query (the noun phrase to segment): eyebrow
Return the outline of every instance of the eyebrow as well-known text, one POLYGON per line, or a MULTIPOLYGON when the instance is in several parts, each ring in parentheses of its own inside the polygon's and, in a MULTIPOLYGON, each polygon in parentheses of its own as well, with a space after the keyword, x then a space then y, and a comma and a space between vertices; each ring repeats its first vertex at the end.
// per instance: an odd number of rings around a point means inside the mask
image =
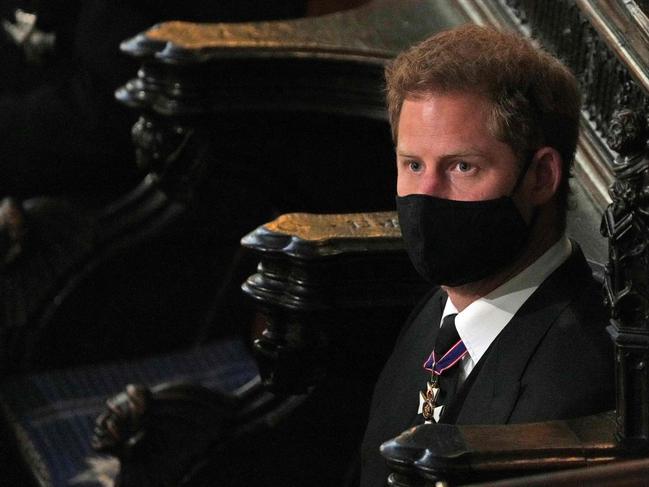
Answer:
POLYGON ((471 151, 461 152, 456 153, 446 154, 441 157, 441 159, 448 159, 466 157, 480 157, 484 158, 486 157, 484 153, 480 151, 476 150, 471 151))
POLYGON ((396 154, 401 157, 410 158, 417 158, 417 156, 412 155, 408 153, 403 152, 397 149, 396 154))
MULTIPOLYGON (((463 152, 451 153, 449 154, 445 154, 439 158, 443 160, 448 159, 466 157, 486 157, 484 153, 478 150, 470 150, 463 152)), ((399 157, 418 159, 419 157, 397 149, 396 153, 399 157)))

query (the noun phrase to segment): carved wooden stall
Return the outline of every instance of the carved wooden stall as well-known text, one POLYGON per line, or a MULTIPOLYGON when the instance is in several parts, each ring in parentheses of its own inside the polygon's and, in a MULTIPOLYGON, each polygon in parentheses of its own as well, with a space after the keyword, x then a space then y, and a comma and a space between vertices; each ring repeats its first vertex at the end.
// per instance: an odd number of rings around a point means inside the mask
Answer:
MULTIPOLYGON (((249 288, 274 322, 257 346, 272 365, 261 368, 271 395, 255 381, 228 396, 254 369, 245 350, 234 341, 213 339, 248 332, 252 306, 240 298, 239 283, 254 270, 254 260, 240 248, 239 239, 262 222, 288 210, 329 212, 378 210, 393 207, 394 166, 392 145, 383 107, 382 68, 397 51, 432 32, 467 20, 454 2, 379 0, 357 10, 310 19, 234 25, 166 23, 124 43, 123 50, 143 63, 137 77, 117 92, 117 98, 142 114, 132 132, 139 166, 148 174, 137 188, 95 215, 56 202, 8 206, 5 230, 10 267, 3 275, 6 289, 38 289, 22 315, 8 303, 7 312, 11 342, 5 371, 46 370, 38 374, 18 375, 3 381, 1 402, 7 436, 13 436, 33 481, 43 486, 89 476, 83 470, 105 459, 85 458, 88 444, 86 416, 119 380, 150 384, 181 378, 214 387, 172 386, 129 388, 102 421, 109 434, 99 428, 96 445, 119 455, 123 463, 121 480, 125 485, 174 484, 187 475, 203 475, 194 462, 242 437, 230 460, 218 463, 241 470, 241 461, 255 458, 259 469, 249 471, 270 481, 301 472, 289 463, 279 469, 281 455, 304 459, 306 475, 325 486, 342 478, 346 463, 360 437, 373 380, 387 352, 378 342, 389 343, 418 292, 404 283, 387 294, 367 293, 383 280, 379 273, 404 267, 402 253, 391 266, 376 257, 359 257, 359 250, 377 245, 342 247, 349 258, 328 255, 320 262, 317 253, 283 258, 281 248, 269 252, 268 274, 249 288), (321 283, 294 281, 306 269, 309 280, 331 266, 350 275, 359 265, 367 274, 348 288, 335 279, 321 283), (370 367, 361 365, 348 350, 361 332, 373 337, 364 353, 370 367), (107 362, 181 347, 196 342, 211 342, 201 348, 125 362, 107 362), (66 224, 63 236, 38 233, 47 212, 66 224), (75 448, 51 451, 52 430, 75 448), (347 322, 354 309, 363 311, 355 327, 330 327, 330 323, 347 322), (278 289, 290 284, 294 288, 274 303, 267 283, 278 289), (278 281, 277 262, 299 269, 278 281), (324 430, 332 448, 313 450, 324 430), (306 357, 314 367, 295 374, 295 365, 306 357), (168 445, 169 461, 160 469, 160 445, 168 445), (339 344, 338 363, 321 361, 339 344), (283 417, 291 420, 271 434, 265 433, 283 417), (344 363, 359 380, 345 383, 344 363), (289 431, 298 433, 299 441, 282 443, 289 431), (331 293, 330 303, 313 297, 324 290, 331 293), (39 281, 39 269, 51 263, 46 279, 39 281), (347 302, 348 309, 331 311, 340 300, 347 302), (341 366, 325 381, 323 370, 341 366), (13 215, 26 224, 15 232, 13 215), (98 366, 77 366, 92 361, 106 362, 98 366), (319 380, 318 393, 305 396, 319 380), (37 251, 13 255, 20 247, 37 251), (278 363, 282 373, 269 372, 278 363)), ((386 248, 380 238, 378 252, 395 256, 393 235, 386 248)), ((369 219, 359 218, 356 224, 362 229, 369 219)))
MULTIPOLYGON (((363 431, 373 384, 408 305, 422 292, 395 236, 394 216, 350 216, 325 220, 296 215, 259 229, 244 240, 244 245, 263 254, 259 271, 243 288, 264 312, 266 327, 255 345, 263 382, 238 395, 223 427, 224 417, 216 416, 204 425, 202 440, 176 444, 163 439, 182 437, 173 418, 197 405, 193 391, 174 395, 165 390, 151 393, 136 389, 115 403, 99 423, 95 440, 96 448, 118 455, 121 463, 120 481, 125 485, 142 485, 159 459, 147 453, 153 445, 172 444, 171 458, 178 449, 190 452, 183 468, 156 469, 155 477, 171 484, 188 474, 196 484, 221 481, 240 486, 262 481, 267 485, 301 484, 326 485, 342 483, 363 431), (402 282, 386 282, 406 270, 402 282), (148 424, 160 435, 133 426, 148 424)), ((297 138, 309 137, 303 160, 294 156, 290 147, 279 146, 282 174, 293 176, 276 182, 264 167, 256 168, 301 210, 313 210, 315 206, 333 211, 394 204, 368 201, 359 207, 358 192, 395 184, 391 151, 376 145, 378 134, 371 127, 377 123, 386 129, 381 76, 385 63, 403 47, 435 31, 467 20, 453 2, 404 2, 381 0, 355 10, 316 19, 234 26, 165 23, 124 44, 124 51, 143 59, 139 76, 117 93, 118 98, 144 112, 139 126, 145 128, 148 140, 165 140, 169 129, 182 141, 183 133, 215 151, 214 160, 226 159, 233 149, 211 143, 215 124, 223 132, 247 130, 248 140, 269 139, 279 131, 293 130, 297 138), (304 126, 322 121, 338 125, 330 142, 344 149, 320 164, 318 138, 304 126), (350 138, 359 138, 358 124, 362 123, 362 153, 354 152, 350 138), (263 83, 251 79, 250 68, 264 73, 263 83), (319 181, 305 193, 299 186, 310 179, 319 181), (351 117, 348 123, 330 116, 351 117), (385 166, 381 161, 386 154, 390 162, 385 166), (398 27, 409 25, 405 33, 398 27)), ((194 161, 157 162, 149 149, 139 160, 153 172, 166 193, 186 198, 186 175, 215 169, 197 167, 194 161)), ((198 184, 193 185, 193 194, 209 193, 198 184)), ((219 180, 211 175, 215 191, 220 191, 219 180)), ((209 199, 200 199, 199 206, 211 206, 209 199)))
POLYGON ((142 64, 138 77, 117 92, 117 98, 142 115, 132 130, 137 163, 146 175, 138 187, 100 211, 90 213, 73 205, 50 201, 22 208, 25 255, 11 255, 12 263, 0 277, 6 307, 1 328, 2 350, 0 373, 69 366, 171 350, 213 338, 248 332, 245 324, 252 321, 250 306, 243 301, 238 284, 254 270, 255 261, 239 246, 239 239, 258 225, 288 211, 336 212, 382 210, 392 208, 394 169, 391 140, 382 107, 382 66, 400 48, 432 31, 464 20, 452 2, 425 2, 402 10, 399 2, 382 1, 353 11, 299 20, 238 24, 165 23, 124 44, 123 50, 142 64), (42 212, 59 215, 59 225, 42 229, 42 212), (57 248, 59 238, 64 240, 65 253, 57 248), (399 26, 412 25, 404 36, 399 26))
MULTIPOLYGON (((459 4, 473 21, 519 29, 538 38, 543 44, 563 57, 580 78, 585 94, 583 132, 576 170, 577 184, 587 191, 576 194, 582 203, 592 202, 601 210, 613 198, 602 222, 602 232, 609 241, 609 263, 606 270, 606 292, 612 315, 610 331, 617 350, 617 370, 618 406, 616 412, 568 421, 499 427, 479 426, 422 425, 383 445, 384 456, 394 471, 389 480, 389 485, 433 485, 437 482, 465 483, 601 464, 645 455, 647 451, 646 419, 648 415, 646 364, 647 344, 646 311, 646 228, 644 204, 646 180, 646 123, 647 91, 646 74, 647 19, 640 5, 631 1, 611 2, 499 2, 466 1, 459 4), (605 190, 615 177, 609 198, 605 190)), ((577 219, 571 228, 579 235, 598 239, 577 219)), ((609 479, 610 470, 602 470, 602 479, 609 479)), ((267 336, 274 335, 272 325, 267 336)), ((582 474, 574 474, 577 482, 582 474)))
MULTIPOLYGON (((463 1, 455 4, 469 20, 521 30, 536 37, 566 60, 580 78, 586 97, 575 183, 575 198, 583 207, 570 217, 569 229, 584 245, 592 258, 603 259, 603 241, 592 223, 610 200, 606 187, 618 176, 612 196, 615 200, 606 215, 603 232, 612 242, 606 281, 608 298, 614 313, 611 329, 618 352, 619 411, 568 421, 510 426, 469 426, 425 425, 412 429, 383 445, 382 451, 393 471, 388 484, 395 486, 433 485, 440 480, 458 484, 593 465, 645 454, 642 426, 648 406, 639 395, 646 389, 642 323, 644 313, 642 293, 634 291, 644 277, 644 255, 630 228, 644 235, 638 216, 628 219, 627 213, 642 214, 636 207, 642 193, 643 171, 640 154, 645 147, 644 117, 628 112, 645 106, 643 77, 637 61, 644 49, 644 39, 625 29, 632 41, 612 35, 623 25, 641 29, 641 11, 630 12, 634 2, 551 2, 540 7, 538 2, 499 2, 463 1), (615 140, 605 141, 607 133, 616 134, 615 140), (620 250, 619 242, 635 252, 620 250), (640 260, 627 268, 633 258, 640 260), (637 324, 627 321, 631 315, 637 324)), ((316 384, 313 376, 335 377, 335 372, 345 374, 345 370, 313 368, 329 340, 335 328, 315 319, 317 326, 311 329, 305 324, 315 316, 302 314, 317 292, 327 295, 326 290, 308 282, 306 267, 295 274, 276 262, 306 259, 290 249, 301 238, 298 226, 292 237, 269 234, 269 228, 279 229, 276 222, 260 232, 282 243, 274 251, 267 245, 255 245, 263 255, 259 271, 243 288, 266 308, 267 328, 256 345, 268 387, 294 394, 316 384), (289 276, 303 276, 299 287, 289 276)), ((199 484, 220 468, 225 458, 212 451, 211 467, 195 478, 199 484)), ((275 38, 254 28, 256 46, 267 48, 275 38)), ((145 468, 146 462, 127 462, 122 454, 123 474, 145 468)), ((179 25, 167 25, 147 35, 172 35, 179 25)), ((117 424, 130 414, 123 412, 102 418, 117 424)), ((297 478, 284 471, 276 480, 297 478)), ((172 43, 164 53, 170 55, 179 49, 172 43)), ((372 19, 364 10, 364 25, 371 25, 372 19)), ((222 42, 222 33, 215 31, 216 43, 222 42)), ((290 417, 300 417, 298 406, 290 417)), ((110 429, 104 422, 101 435, 110 429)), ((311 399, 319 397, 317 387, 311 399)))
MULTIPOLYGON (((374 210, 387 200, 368 198, 359 209, 358 192, 391 186, 392 173, 381 171, 374 154, 321 151, 359 142, 363 150, 382 139, 381 158, 388 153, 381 88, 382 66, 400 49, 435 30, 464 21, 492 24, 529 33, 563 57, 578 75, 586 96, 575 182, 575 198, 582 206, 569 219, 569 228, 593 259, 605 259, 593 222, 612 199, 602 224, 610 245, 605 288, 613 314, 611 332, 617 351, 618 411, 569 421, 509 426, 421 425, 384 444, 382 451, 393 471, 389 481, 392 486, 428 486, 440 481, 462 484, 600 464, 646 455, 649 420, 647 361, 646 217, 647 55, 649 21, 640 2, 462 0, 457 2, 376 0, 363 8, 316 19, 236 25, 162 24, 125 43, 123 49, 143 61, 138 77, 118 92, 118 98, 143 113, 134 131, 139 163, 150 173, 138 194, 199 210, 202 223, 213 218, 241 234, 242 222, 223 214, 224 201, 244 201, 229 182, 246 175, 260 178, 254 190, 270 196, 250 208, 264 209, 246 222, 289 209, 308 211, 374 210), (266 166, 259 154, 282 154, 266 166), (285 163, 281 178, 266 168, 285 163), (610 197, 605 189, 616 178, 610 197), (365 130, 348 132, 362 122, 365 130), (345 186, 362 180, 366 186, 345 186), (264 143, 251 149, 251 140, 264 143)), ((377 319, 389 324, 413 298, 411 274, 397 274, 404 260, 391 214, 318 217, 295 213, 258 228, 243 243, 258 253, 262 264, 243 288, 263 312, 264 328, 255 345, 262 375, 231 395, 196 385, 163 384, 155 387, 128 387, 99 419, 93 446, 120 458, 120 485, 298 485, 334 485, 353 481, 354 472, 346 472, 341 459, 350 457, 359 438, 371 383, 387 350, 369 350, 365 333, 378 333, 371 340, 388 345, 394 329, 371 330, 377 319)))
MULTIPOLYGON (((542 44, 562 57, 578 76, 585 96, 580 147, 576 171, 577 178, 588 188, 590 196, 601 205, 607 199, 601 188, 609 182, 611 203, 603 214, 601 230, 609 245, 609 256, 606 268, 605 295, 612 314, 609 329, 616 351, 616 370, 617 408, 615 412, 577 420, 501 427, 426 425, 412 429, 383 445, 382 451, 392 469, 390 486, 432 485, 441 480, 456 484, 482 482, 498 478, 588 466, 646 456, 649 451, 647 424, 649 408, 646 362, 649 349, 647 294, 647 223, 646 219, 647 143, 646 113, 649 87, 647 75, 649 35, 646 5, 630 1, 591 2, 577 0, 544 2, 518 1, 496 2, 471 2, 474 20, 518 29, 540 40, 542 44)), ((521 478, 517 480, 503 481, 501 485, 583 485, 583 481, 604 485, 640 485, 644 462, 628 463, 634 474, 625 479, 625 464, 599 470, 521 478)))
POLYGON ((243 244, 259 253, 261 260, 258 271, 245 282, 243 291, 255 301, 265 317, 265 329, 254 345, 261 378, 239 392, 222 398, 206 388, 184 385, 163 385, 153 389, 133 388, 114 400, 95 428, 94 447, 100 452, 115 454, 120 460, 120 485, 175 485, 183 478, 192 485, 303 485, 339 485, 352 480, 355 453, 365 425, 373 384, 407 311, 426 288, 407 261, 393 212, 335 215, 287 214, 244 237, 243 244), (196 418, 194 427, 187 424, 188 418, 196 418))

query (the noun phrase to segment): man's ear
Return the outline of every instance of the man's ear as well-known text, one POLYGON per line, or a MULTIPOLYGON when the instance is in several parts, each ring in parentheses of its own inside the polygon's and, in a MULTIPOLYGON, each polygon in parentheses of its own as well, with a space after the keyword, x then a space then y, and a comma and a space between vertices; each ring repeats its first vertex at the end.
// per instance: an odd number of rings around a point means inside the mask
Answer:
POLYGON ((530 168, 529 173, 526 178, 528 183, 526 188, 529 192, 531 203, 535 205, 542 205, 551 200, 556 193, 560 184, 563 173, 563 167, 562 158, 558 151, 551 147, 542 147, 535 152, 530 168))

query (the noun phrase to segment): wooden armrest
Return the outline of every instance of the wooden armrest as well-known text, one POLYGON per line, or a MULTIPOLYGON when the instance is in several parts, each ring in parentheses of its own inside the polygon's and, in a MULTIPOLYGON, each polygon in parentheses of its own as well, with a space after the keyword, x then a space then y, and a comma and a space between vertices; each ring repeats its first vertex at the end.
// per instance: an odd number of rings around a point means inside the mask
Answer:
POLYGON ((436 482, 441 480, 456 484, 484 481, 554 470, 583 467, 611 462, 629 455, 615 439, 616 424, 614 412, 610 412, 571 420, 505 425, 464 425, 426 424, 414 427, 381 445, 381 453, 386 458, 392 471, 390 485, 409 486, 434 486, 436 482))
POLYGON ((588 469, 570 469, 563 471, 532 475, 485 483, 469 484, 473 487, 544 487, 550 485, 554 487, 575 487, 591 485, 596 485, 600 487, 620 487, 644 485, 649 475, 649 459, 624 460, 611 464, 594 466, 588 469))
MULTIPOLYGON (((221 393, 193 383, 166 383, 150 388, 139 385, 128 385, 125 391, 107 400, 105 412, 97 418, 92 444, 96 451, 113 455, 120 460, 119 483, 123 487, 138 486, 178 485, 197 474, 200 465, 208 461, 215 454, 223 464, 234 463, 241 465, 241 459, 237 454, 240 448, 248 442, 260 441, 259 437, 268 434, 271 428, 303 402, 304 397, 298 396, 280 398, 264 391, 258 377, 231 394, 221 393)), ((221 481, 229 481, 226 475, 221 481)))
POLYGON ((249 390, 227 397, 194 385, 163 385, 150 389, 132 386, 108 403, 107 412, 99 418, 95 436, 95 449, 118 456, 121 464, 120 485, 156 485, 157 481, 177 479, 200 463, 196 459, 205 459, 210 483, 221 477, 226 468, 253 462, 256 469, 276 478, 307 478, 304 473, 289 472, 291 466, 279 467, 282 457, 298 457, 312 466, 308 477, 328 486, 338 481, 359 443, 366 420, 374 380, 387 356, 405 315, 428 286, 418 277, 405 254, 394 212, 323 215, 301 213, 284 215, 244 237, 242 244, 257 253, 261 260, 258 271, 244 283, 243 288, 263 314, 267 326, 254 345, 263 378, 249 390), (304 450, 304 441, 317 441, 318 448, 304 450), (174 467, 153 467, 154 463, 165 465, 173 459, 174 467), (273 451, 265 451, 263 445, 272 445, 273 451))
POLYGON ((265 315, 266 328, 254 344, 264 382, 271 390, 290 392, 304 391, 320 381, 327 367, 335 367, 333 374, 344 370, 363 356, 368 376, 363 379, 372 383, 392 347, 393 341, 407 313, 429 287, 415 272, 404 250, 395 212, 364 213, 323 215, 302 213, 287 214, 261 227, 242 239, 242 245, 257 252, 260 257, 259 270, 242 285, 244 292, 254 300, 265 315))

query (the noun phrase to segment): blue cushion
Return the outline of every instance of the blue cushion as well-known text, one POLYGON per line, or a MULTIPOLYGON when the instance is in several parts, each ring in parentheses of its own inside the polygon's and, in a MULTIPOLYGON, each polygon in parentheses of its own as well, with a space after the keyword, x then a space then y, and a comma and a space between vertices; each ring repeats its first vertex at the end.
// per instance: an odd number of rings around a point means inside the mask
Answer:
POLYGON ((117 462, 112 457, 96 454, 89 446, 96 417, 103 409, 107 398, 123 390, 127 383, 136 383, 151 386, 166 381, 185 381, 201 384, 215 390, 232 391, 256 377, 258 372, 255 363, 244 344, 239 339, 217 342, 187 351, 152 357, 136 361, 125 361, 9 378, 0 385, 0 405, 8 427, 14 435, 22 457, 37 483, 43 486, 106 486, 116 472, 117 462))

